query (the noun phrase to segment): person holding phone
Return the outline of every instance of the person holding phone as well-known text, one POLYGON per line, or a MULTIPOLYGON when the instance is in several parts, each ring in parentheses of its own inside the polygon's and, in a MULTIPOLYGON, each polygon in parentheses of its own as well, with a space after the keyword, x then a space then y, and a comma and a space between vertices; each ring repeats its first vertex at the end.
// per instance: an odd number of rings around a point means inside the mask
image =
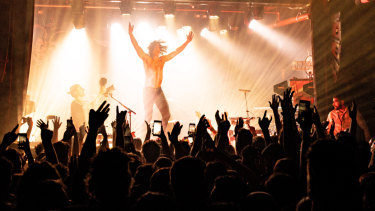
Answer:
POLYGON ((185 42, 179 47, 174 51, 166 55, 167 47, 163 45, 163 41, 152 41, 148 47, 149 51, 147 55, 138 44, 133 34, 134 26, 129 21, 129 26, 128 31, 131 42, 136 51, 138 56, 142 59, 144 65, 145 77, 145 85, 143 93, 145 114, 145 121, 150 122, 152 118, 153 106, 155 103, 162 115, 162 120, 163 128, 167 129, 168 120, 170 119, 170 115, 169 106, 161 86, 163 78, 163 69, 165 62, 169 61, 182 52, 185 48, 192 40, 194 35, 192 31, 189 33, 185 42))

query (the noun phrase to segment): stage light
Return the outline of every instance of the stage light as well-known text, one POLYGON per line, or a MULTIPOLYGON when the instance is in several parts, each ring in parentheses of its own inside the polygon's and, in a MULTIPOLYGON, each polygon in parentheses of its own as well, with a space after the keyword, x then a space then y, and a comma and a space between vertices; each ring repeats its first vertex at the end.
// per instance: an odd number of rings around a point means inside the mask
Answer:
POLYGON ((202 37, 206 37, 209 32, 210 31, 206 28, 203 28, 200 34, 202 37))
POLYGON ((219 34, 220 32, 220 35, 226 35, 227 34, 227 30, 225 29, 221 29, 223 30, 220 30, 219 34))
POLYGON ((85 27, 85 16, 84 5, 84 1, 82 0, 72 0, 71 4, 72 12, 73 23, 75 28, 77 29, 81 29, 85 27))
POLYGON ((219 7, 217 3, 211 3, 210 5, 209 3, 208 13, 209 19, 219 19, 219 7))
POLYGON ((129 0, 122 0, 120 3, 120 11, 122 15, 131 15, 132 11, 132 2, 129 0))
POLYGON ((165 4, 164 5, 163 7, 164 13, 166 18, 174 18, 176 9, 176 5, 174 1, 167 1, 163 3, 165 4))
POLYGON ((249 26, 250 29, 255 30, 258 28, 259 28, 260 24, 258 21, 253 19, 253 20, 250 21, 249 26))

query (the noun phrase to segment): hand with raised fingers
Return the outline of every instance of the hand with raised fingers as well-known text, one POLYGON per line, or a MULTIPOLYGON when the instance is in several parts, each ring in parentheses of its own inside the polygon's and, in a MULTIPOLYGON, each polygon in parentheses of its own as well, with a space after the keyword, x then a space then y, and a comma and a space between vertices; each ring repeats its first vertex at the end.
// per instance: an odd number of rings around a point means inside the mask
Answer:
POLYGON ((294 114, 297 107, 293 108, 292 101, 293 96, 294 92, 295 91, 291 91, 291 88, 287 88, 285 92, 283 94, 283 99, 279 96, 278 96, 283 112, 287 112, 286 111, 290 112, 290 114, 292 114, 294 109, 294 114))
MULTIPOLYGON (((178 142, 178 137, 180 133, 183 126, 184 125, 179 125, 181 124, 177 121, 174 125, 172 131, 170 132, 168 132, 168 137, 171 142, 174 143, 178 142)), ((162 133, 164 132, 163 130, 162 133)))
POLYGON ((234 136, 237 136, 238 132, 242 127, 243 129, 244 123, 243 118, 241 117, 237 120, 236 125, 234 131, 235 132, 234 136))
POLYGON ((90 110, 89 115, 89 125, 90 129, 93 129, 97 131, 101 125, 103 125, 105 120, 107 119, 110 108, 108 107, 111 105, 106 103, 108 102, 104 101, 96 111, 92 109, 90 110))
POLYGON ((269 101, 270 108, 275 112, 277 112, 279 107, 280 102, 278 97, 274 94, 272 96, 272 101, 269 101))
POLYGON ((194 34, 191 30, 187 36, 187 41, 191 42, 194 36, 194 34))
POLYGON ((38 119, 40 120, 37 120, 37 127, 41 129, 42 130, 48 129, 48 121, 46 125, 45 123, 42 119, 38 119))
POLYGON ((12 129, 13 130, 5 134, 1 143, 0 147, 0 151, 3 150, 4 150, 16 140, 17 138, 18 137, 16 132, 19 126, 18 124, 12 129))
POLYGON ((206 118, 205 115, 202 115, 200 118, 200 119, 197 125, 196 134, 197 138, 198 136, 202 137, 206 132, 207 134, 207 130, 210 126, 210 123, 209 122, 206 118))
POLYGON ((61 121, 60 123, 60 117, 57 116, 56 115, 52 121, 54 128, 54 130, 57 130, 61 127, 62 123, 61 121))
POLYGON ((131 22, 129 22, 128 29, 128 33, 131 34, 133 33, 134 29, 134 25, 131 24, 131 22))
POLYGON ((231 127, 229 120, 228 122, 228 117, 226 112, 225 111, 223 115, 222 113, 222 117, 219 125, 219 129, 220 133, 227 134, 230 128, 230 125, 231 127))
POLYGON ((269 128, 269 126, 272 120, 272 115, 270 119, 268 119, 266 115, 267 115, 267 110, 265 110, 263 118, 258 117, 260 118, 258 118, 258 123, 261 128, 263 131, 267 131, 269 128))
POLYGON ((122 127, 126 126, 124 124, 126 120, 126 116, 127 112, 126 110, 123 111, 119 111, 119 107, 117 105, 116 110, 116 128, 122 127))
POLYGON ((348 109, 349 115, 352 120, 354 119, 355 121, 357 117, 357 106, 355 102, 356 101, 352 101, 352 102, 348 109))

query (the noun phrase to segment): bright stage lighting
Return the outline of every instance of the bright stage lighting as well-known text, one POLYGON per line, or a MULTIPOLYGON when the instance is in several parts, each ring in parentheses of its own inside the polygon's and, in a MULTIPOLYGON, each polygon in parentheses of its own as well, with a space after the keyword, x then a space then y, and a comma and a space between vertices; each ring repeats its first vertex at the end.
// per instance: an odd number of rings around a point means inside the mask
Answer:
POLYGON ((250 29, 255 30, 258 28, 259 28, 260 23, 256 20, 254 19, 250 21, 249 26, 250 29))
POLYGON ((288 56, 293 57, 299 53, 300 47, 294 42, 284 35, 264 25, 259 21, 258 21, 254 19, 250 22, 249 27, 250 29, 258 34, 268 41, 269 43, 278 48, 281 49, 286 52, 288 56))
MULTIPOLYGON (((57 115, 61 117, 61 121, 70 118, 71 114, 70 109, 70 102, 72 102, 72 98, 68 93, 71 86, 75 84, 81 85, 85 90, 86 96, 90 95, 93 86, 92 79, 97 73, 96 68, 100 66, 92 57, 91 52, 91 47, 85 29, 73 29, 64 39, 57 44, 53 53, 48 58, 44 64, 35 68, 31 68, 28 87, 28 95, 30 95, 32 99, 35 99, 35 112, 31 116, 35 122, 38 119, 45 119, 47 115, 57 115)), ((35 128, 31 135, 31 141, 35 141, 39 135, 40 131, 35 128)), ((60 139, 64 133, 60 133, 60 139)))
POLYGON ((220 30, 219 34, 220 32, 220 35, 226 35, 227 34, 227 30, 225 29, 221 30, 220 30))
POLYGON ((207 28, 203 28, 200 34, 202 37, 206 37, 208 35, 209 31, 207 28))

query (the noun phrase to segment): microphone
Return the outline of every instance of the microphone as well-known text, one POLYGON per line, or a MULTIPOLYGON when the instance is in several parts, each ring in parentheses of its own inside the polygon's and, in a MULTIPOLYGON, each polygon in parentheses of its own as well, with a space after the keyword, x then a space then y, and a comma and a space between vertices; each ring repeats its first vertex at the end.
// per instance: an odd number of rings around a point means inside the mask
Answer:
POLYGON ((250 92, 252 90, 242 89, 238 89, 238 91, 245 92, 250 92))

